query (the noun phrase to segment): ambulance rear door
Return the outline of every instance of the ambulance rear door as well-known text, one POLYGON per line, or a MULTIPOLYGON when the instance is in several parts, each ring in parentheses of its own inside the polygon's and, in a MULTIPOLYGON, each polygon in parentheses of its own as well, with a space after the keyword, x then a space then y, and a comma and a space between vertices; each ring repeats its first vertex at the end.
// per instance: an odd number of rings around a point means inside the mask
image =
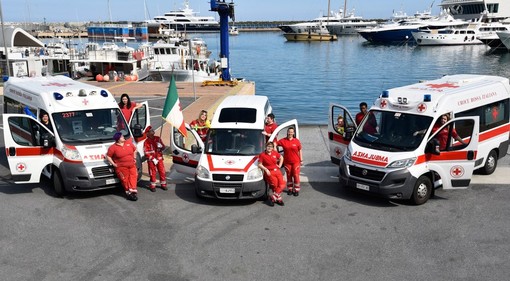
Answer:
POLYGON ((344 106, 337 104, 330 103, 329 108, 328 130, 329 150, 331 162, 338 165, 340 161, 340 159, 344 154, 357 127, 354 119, 348 110, 344 106), (337 120, 339 116, 342 116, 344 121, 344 126, 341 128, 337 128, 337 120))
POLYGON ((32 117, 24 114, 3 114, 3 126, 5 150, 6 155, 12 177, 15 183, 38 183, 44 167, 52 163, 55 151, 54 142, 54 135, 41 123, 32 117))
POLYGON ((176 127, 172 127, 171 140, 171 150, 173 161, 173 166, 177 172, 195 176, 197 166, 205 146, 200 137, 196 131, 190 128, 189 124, 185 124, 187 136, 182 135, 176 127), (198 153, 193 153, 191 148, 194 145, 202 151, 198 153))
POLYGON ((479 129, 479 116, 473 116, 471 117, 462 117, 451 120, 445 124, 430 137, 428 141, 429 148, 432 141, 444 128, 448 128, 448 139, 446 149, 440 150, 440 155, 435 155, 431 153, 426 154, 430 170, 436 171, 440 175, 443 186, 443 189, 463 189, 469 187, 470 181, 473 174, 478 147, 479 129), (457 134, 468 145, 464 145, 453 137, 457 134))
POLYGON ((144 157, 144 152, 143 148, 146 138, 146 134, 144 134, 146 128, 151 125, 150 121, 150 117, 148 101, 141 102, 142 106, 134 111, 129 122, 129 126, 131 131, 133 135, 134 141, 136 142, 137 150, 142 157, 144 157))

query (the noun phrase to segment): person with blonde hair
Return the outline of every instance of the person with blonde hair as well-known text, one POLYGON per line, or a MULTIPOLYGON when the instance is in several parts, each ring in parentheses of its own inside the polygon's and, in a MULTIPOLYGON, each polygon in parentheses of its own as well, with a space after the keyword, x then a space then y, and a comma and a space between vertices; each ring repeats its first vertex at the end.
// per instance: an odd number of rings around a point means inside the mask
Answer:
POLYGON ((206 114, 208 114, 206 110, 201 110, 197 119, 194 120, 190 123, 190 127, 196 131, 202 140, 204 142, 205 142, 209 128, 211 127, 210 121, 207 119, 208 115, 206 114))

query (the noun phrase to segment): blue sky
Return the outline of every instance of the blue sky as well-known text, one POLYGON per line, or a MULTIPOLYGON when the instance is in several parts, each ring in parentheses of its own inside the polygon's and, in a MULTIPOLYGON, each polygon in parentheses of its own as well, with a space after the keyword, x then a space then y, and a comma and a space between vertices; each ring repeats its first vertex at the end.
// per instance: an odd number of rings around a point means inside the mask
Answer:
MULTIPOLYGON (((110 12, 113 21, 125 20, 134 21, 143 21, 146 17, 144 2, 147 6, 147 11, 151 18, 170 10, 182 8, 184 0, 90 0, 80 1, 58 0, 0 0, 5 22, 43 22, 46 18, 46 22, 65 22, 106 21, 110 20, 110 12)), ((328 1, 324 0, 235 0, 237 21, 303 20, 309 20, 319 16, 327 11, 328 1)), ((393 11, 401 10, 409 14, 425 10, 432 4, 434 0, 351 0, 347 2, 349 12, 354 7, 356 13, 366 18, 389 18, 393 11)), ((210 6, 208 0, 190 0, 190 7, 201 15, 209 15, 218 18, 217 13, 209 12, 210 6)), ((344 0, 331 0, 331 10, 337 10, 344 7, 344 0)), ((432 14, 439 14, 438 4, 442 1, 436 0, 433 5, 432 14)))

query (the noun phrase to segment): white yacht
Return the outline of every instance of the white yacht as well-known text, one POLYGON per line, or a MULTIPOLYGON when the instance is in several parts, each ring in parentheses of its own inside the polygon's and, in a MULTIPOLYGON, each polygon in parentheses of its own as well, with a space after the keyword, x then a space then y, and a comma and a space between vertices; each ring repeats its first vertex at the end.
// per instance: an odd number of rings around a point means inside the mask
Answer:
POLYGON ((210 16, 197 16, 198 13, 193 11, 189 6, 189 0, 184 0, 184 9, 170 11, 161 16, 157 16, 152 20, 147 21, 150 30, 152 27, 170 29, 177 31, 196 32, 218 32, 220 28, 220 24, 214 17, 210 16))
POLYGON ((449 10, 453 17, 457 19, 461 19, 469 21, 477 20, 484 11, 487 11, 487 18, 491 21, 495 21, 502 20, 506 18, 510 17, 510 1, 494 0, 442 0, 440 7, 445 10, 449 10))
POLYGON ((510 51, 510 31, 505 31, 501 32, 497 32, 497 36, 498 36, 502 44, 503 45, 504 45, 506 49, 510 51))
POLYGON ((332 34, 339 35, 358 35, 358 29, 369 28, 377 26, 377 21, 371 21, 365 20, 360 16, 355 16, 354 11, 346 15, 337 21, 329 23, 326 27, 328 31, 332 34))
POLYGON ((337 12, 331 11, 329 16, 325 15, 318 17, 310 21, 293 24, 287 25, 281 25, 277 27, 286 33, 303 33, 326 34, 330 34, 326 26, 331 23, 340 22, 344 18, 342 8, 337 12))

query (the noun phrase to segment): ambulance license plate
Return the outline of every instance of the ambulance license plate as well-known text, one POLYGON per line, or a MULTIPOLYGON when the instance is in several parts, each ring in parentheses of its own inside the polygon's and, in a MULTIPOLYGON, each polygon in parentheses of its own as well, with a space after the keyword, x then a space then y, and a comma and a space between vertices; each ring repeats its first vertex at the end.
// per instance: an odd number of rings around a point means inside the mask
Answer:
POLYGON ((106 179, 106 185, 113 184, 117 183, 117 180, 115 179, 106 179))
POLYGON ((364 184, 356 183, 356 188, 367 191, 369 191, 369 186, 364 184))
POLYGON ((235 188, 220 188, 219 191, 221 193, 227 193, 231 194, 235 193, 235 188))

